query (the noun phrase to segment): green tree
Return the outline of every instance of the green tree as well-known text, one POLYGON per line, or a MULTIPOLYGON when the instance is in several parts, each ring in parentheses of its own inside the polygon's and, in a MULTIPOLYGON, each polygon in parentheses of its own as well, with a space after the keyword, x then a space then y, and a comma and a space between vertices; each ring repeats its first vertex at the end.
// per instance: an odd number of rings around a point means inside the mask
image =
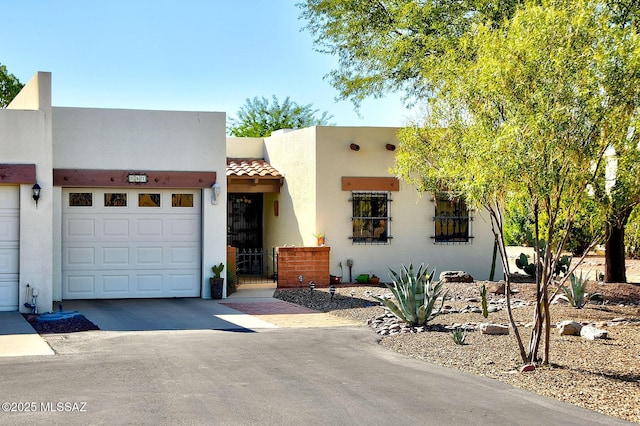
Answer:
MULTIPOLYGON (((596 200, 604 199, 607 174, 606 150, 615 143, 628 140, 630 131, 635 125, 635 108, 630 108, 638 92, 638 37, 632 25, 612 12, 616 10, 599 1, 546 0, 519 2, 464 1, 460 2, 398 1, 359 2, 352 0, 310 0, 301 5, 319 49, 339 56, 341 67, 329 76, 341 95, 358 103, 363 97, 389 90, 401 90, 414 99, 431 99, 426 121, 401 132, 395 173, 427 192, 446 188, 454 197, 464 197, 470 205, 488 209, 506 276, 510 274, 504 242, 504 202, 512 193, 527 201, 534 219, 535 263, 542 265, 537 276, 538 302, 529 346, 526 350, 509 309, 510 283, 507 279, 508 310, 523 362, 536 362, 542 338, 545 342, 544 363, 549 363, 550 316, 549 311, 549 286, 562 284, 554 274, 560 256, 587 195, 592 192, 596 200)), ((604 203, 597 203, 597 208, 587 214, 603 214, 604 203)))
POLYGON ((240 137, 265 137, 270 135, 273 131, 291 128, 295 129, 318 125, 330 125, 329 120, 333 117, 324 111, 318 118, 318 109, 314 110, 312 104, 300 105, 286 97, 281 104, 274 95, 271 103, 266 97, 246 99, 245 103, 239 110, 236 118, 230 119, 230 124, 228 128, 228 133, 233 136, 240 137))
POLYGON ((0 64, 0 108, 6 107, 15 97, 19 93, 23 86, 15 75, 9 73, 7 70, 5 65, 0 64))
MULTIPOLYGON (((431 104, 431 115, 422 126, 402 132, 396 171, 400 176, 429 190, 445 187, 456 191, 471 204, 488 208, 499 238, 500 250, 507 277, 509 273, 504 243, 504 219, 501 215, 508 194, 519 194, 521 199, 526 199, 534 217, 535 264, 541 265, 536 276, 538 302, 529 346, 526 350, 512 320, 522 359, 527 362, 536 362, 542 337, 545 343, 543 363, 548 363, 550 326, 549 302, 551 285, 563 285, 553 273, 579 214, 602 215, 607 203, 598 203, 599 210, 584 210, 591 189, 598 200, 616 191, 606 189, 611 163, 607 158, 607 151, 621 143, 638 146, 628 130, 635 127, 635 113, 630 111, 629 100, 638 96, 640 68, 637 57, 640 41, 631 26, 615 25, 610 10, 595 2, 543 1, 540 6, 531 2, 517 9, 512 18, 499 28, 484 23, 463 36, 457 49, 447 52, 447 66, 442 66, 440 84, 431 104), (612 68, 631 81, 622 83, 612 68), (619 93, 621 83, 626 93, 619 93)), ((617 164, 618 178, 626 176, 627 165, 617 164)))
MULTIPOLYGON (((524 5, 552 5, 563 7, 573 2, 564 0, 551 1, 539 0, 505 0, 498 2, 490 0, 466 0, 453 2, 412 0, 383 0, 372 2, 364 2, 357 0, 307 0, 298 4, 307 23, 306 27, 314 37, 317 50, 338 57, 339 67, 328 75, 329 80, 339 92, 339 97, 352 100, 357 107, 366 96, 379 96, 388 91, 398 91, 404 94, 407 103, 421 102, 441 90, 442 70, 447 68, 446 52, 461 47, 465 35, 481 23, 493 30, 499 30, 505 20, 510 20, 518 8, 524 5)), ((640 184, 634 180, 640 177, 638 170, 636 132, 632 131, 636 119, 638 102, 634 88, 633 61, 627 56, 624 62, 610 64, 601 71, 607 74, 601 82, 617 105, 628 104, 615 118, 621 126, 629 129, 629 135, 619 132, 613 133, 618 140, 609 139, 622 166, 631 168, 627 171, 622 170, 619 178, 609 179, 616 182, 613 191, 599 193, 596 201, 604 205, 604 237, 606 252, 606 282, 625 282, 624 229, 631 211, 640 201, 640 184)), ((632 34, 638 34, 640 25, 640 3, 636 0, 602 0, 596 2, 616 28, 632 29, 632 34)), ((611 48, 619 49, 620 45, 615 41, 611 48)))
POLYGON ((384 0, 373 1, 351 0, 305 0, 296 5, 302 9, 301 16, 307 23, 305 27, 314 38, 316 50, 337 57, 339 62, 339 68, 329 73, 327 78, 339 92, 339 98, 352 100, 357 107, 367 96, 380 97, 386 92, 399 92, 404 94, 408 104, 428 98, 440 79, 436 77, 446 51, 455 48, 461 41, 460 36, 472 28, 479 22, 501 23, 503 19, 510 17, 521 0, 466 0, 462 1, 384 0))

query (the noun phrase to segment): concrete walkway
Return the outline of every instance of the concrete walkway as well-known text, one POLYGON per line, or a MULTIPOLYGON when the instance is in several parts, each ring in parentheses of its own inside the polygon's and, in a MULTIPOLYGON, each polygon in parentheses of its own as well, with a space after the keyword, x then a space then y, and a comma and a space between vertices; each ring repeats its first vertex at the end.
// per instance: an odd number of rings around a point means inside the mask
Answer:
POLYGON ((19 312, 0 312, 0 357, 15 356, 44 355, 54 355, 54 352, 40 335, 39 335, 19 312))
MULTIPOLYGON (((327 314, 315 311, 273 298, 276 285, 248 285, 242 286, 228 298, 220 300, 207 300, 195 298, 163 299, 71 300, 62 303, 64 311, 77 311, 104 331, 194 330, 217 330, 251 332, 262 329, 355 326, 359 324, 327 314)), ((19 312, 2 312, 0 316, 0 356, 52 355, 54 353, 44 339, 37 334, 19 312)))

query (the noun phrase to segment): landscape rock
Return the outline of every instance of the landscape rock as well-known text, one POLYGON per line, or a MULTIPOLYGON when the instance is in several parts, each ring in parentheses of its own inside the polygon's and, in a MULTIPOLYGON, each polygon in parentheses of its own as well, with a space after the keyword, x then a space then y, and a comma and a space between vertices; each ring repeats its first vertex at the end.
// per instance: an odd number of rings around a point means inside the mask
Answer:
POLYGON ((459 283, 461 282, 466 283, 470 283, 474 282, 473 277, 467 273, 463 271, 443 271, 438 278, 442 281, 446 283, 451 282, 455 282, 459 283))
POLYGON ((487 292, 495 294, 504 294, 505 290, 506 283, 503 281, 500 281, 496 282, 489 282, 485 284, 486 286, 487 292))
POLYGON ((560 322, 557 326, 560 335, 572 335, 579 336, 583 327, 581 324, 571 320, 567 320, 560 322))
POLYGON ((478 329, 482 334, 489 335, 509 335, 509 327, 504 325, 488 323, 482 323, 478 325, 478 329))
POLYGON ((599 329, 591 325, 588 325, 581 328, 580 336, 590 340, 600 339, 604 339, 608 338, 608 331, 606 330, 599 329))
POLYGON ((521 373, 535 371, 536 368, 534 364, 526 364, 521 367, 521 373))

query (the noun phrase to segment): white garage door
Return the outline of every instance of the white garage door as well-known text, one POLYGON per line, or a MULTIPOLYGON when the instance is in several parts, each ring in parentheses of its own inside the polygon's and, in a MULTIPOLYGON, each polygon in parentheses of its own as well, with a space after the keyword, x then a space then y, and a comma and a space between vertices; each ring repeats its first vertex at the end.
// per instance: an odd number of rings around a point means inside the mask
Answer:
POLYGON ((16 186, 0 186, 0 311, 14 311, 18 309, 19 253, 19 188, 16 186))
POLYGON ((62 299, 129 298, 177 297, 200 297, 201 266, 200 233, 201 226, 200 211, 200 194, 199 190, 63 189, 62 268, 62 299))

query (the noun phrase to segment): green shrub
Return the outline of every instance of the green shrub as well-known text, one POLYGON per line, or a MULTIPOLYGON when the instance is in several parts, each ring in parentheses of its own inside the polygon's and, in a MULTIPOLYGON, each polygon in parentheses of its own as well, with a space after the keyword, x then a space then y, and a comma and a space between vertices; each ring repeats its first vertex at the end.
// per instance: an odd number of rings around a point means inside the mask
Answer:
POLYGON ((562 289, 570 304, 577 309, 581 309, 587 302, 596 297, 600 296, 599 293, 595 293, 587 295, 586 290, 587 280, 586 276, 583 280, 582 271, 579 278, 572 273, 570 277, 570 287, 562 285, 562 289))
POLYGON ((626 256, 632 259, 636 259, 640 258, 640 208, 637 207, 633 209, 625 227, 625 246, 626 256))
POLYGON ((448 292, 443 293, 442 282, 431 283, 434 271, 429 275, 423 263, 415 273, 412 263, 408 268, 403 264, 400 274, 390 269, 391 284, 384 283, 394 296, 395 300, 376 297, 384 306, 388 310, 401 320, 415 326, 425 324, 439 314, 443 305, 448 292), (437 300, 441 297, 441 302, 437 310, 435 307, 437 300))

